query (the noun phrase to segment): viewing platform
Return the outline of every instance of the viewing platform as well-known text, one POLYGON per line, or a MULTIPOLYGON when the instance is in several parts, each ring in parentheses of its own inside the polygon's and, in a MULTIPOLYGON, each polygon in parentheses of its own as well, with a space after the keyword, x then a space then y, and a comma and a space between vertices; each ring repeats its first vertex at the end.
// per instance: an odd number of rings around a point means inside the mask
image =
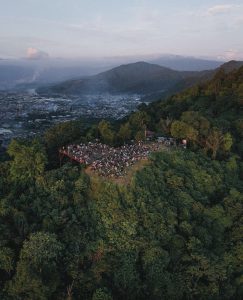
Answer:
MULTIPOLYGON (((67 156, 70 160, 84 165, 99 175, 105 177, 120 177, 126 175, 128 168, 133 165, 137 162, 141 160, 147 160, 149 156, 152 152, 156 152, 161 150, 165 148, 164 143, 158 142, 142 142, 131 144, 124 145, 120 147, 115 148, 98 142, 90 142, 86 144, 71 145, 64 147, 59 150, 60 160, 67 156)), ((172 146, 172 140, 171 143, 172 146)))

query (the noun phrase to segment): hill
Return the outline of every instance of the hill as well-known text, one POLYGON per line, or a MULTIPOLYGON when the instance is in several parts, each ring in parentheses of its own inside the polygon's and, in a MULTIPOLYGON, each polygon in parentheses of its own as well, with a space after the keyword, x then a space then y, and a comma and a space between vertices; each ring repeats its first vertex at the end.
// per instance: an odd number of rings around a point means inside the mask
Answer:
POLYGON ((92 300, 105 299, 109 300, 201 299, 242 299, 243 291, 242 279, 243 251, 243 166, 241 157, 243 124, 243 67, 229 71, 233 63, 218 70, 213 79, 195 86, 183 92, 141 108, 121 122, 111 124, 104 120, 87 129, 82 121, 64 122, 48 130, 42 139, 12 141, 8 149, 9 160, 0 164, 0 275, 0 299, 83 299, 92 300), (93 141, 100 138, 103 143, 123 143, 132 139, 143 140, 146 126, 161 134, 173 136, 177 141, 185 137, 188 141, 187 149, 174 148, 152 154, 148 163, 131 175, 127 173, 130 183, 118 182, 88 175, 81 166, 68 163, 59 167, 58 149, 65 145, 93 141), (55 154, 58 165, 54 166, 51 153, 55 154))
POLYGON ((185 137, 192 141, 192 144, 205 148, 211 133, 211 138, 216 140, 222 138, 224 133, 228 132, 233 136, 234 150, 243 157, 242 131, 243 127, 243 62, 229 62, 218 69, 213 78, 206 82, 198 84, 182 92, 169 97, 166 101, 164 99, 154 102, 147 106, 143 106, 142 110, 148 114, 150 122, 147 124, 151 129, 158 130, 164 134, 174 134, 171 132, 174 122, 182 130, 180 134, 175 134, 175 137, 185 137), (217 137, 213 135, 217 129, 217 137), (189 136, 194 132, 195 136, 189 136), (201 129, 200 126, 207 126, 201 129), (189 132, 184 132, 185 128, 189 132))
POLYGON ((225 64, 215 71, 212 79, 197 84, 192 87, 185 90, 170 97, 165 101, 162 99, 156 102, 152 103, 147 107, 147 111, 151 113, 156 111, 158 114, 170 116, 174 118, 180 115, 184 110, 195 110, 199 111, 204 115, 211 118, 218 118, 222 116, 230 119, 230 114, 232 111, 228 109, 230 108, 234 109, 235 116, 243 112, 239 109, 242 104, 242 95, 243 73, 243 62, 232 61, 225 64))
POLYGON ((220 68, 224 70, 227 73, 231 72, 238 69, 243 66, 243 61, 237 61, 234 60, 230 61, 226 63, 222 64, 220 68))
POLYGON ((182 72, 163 67, 157 65, 144 62, 131 63, 133 64, 122 65, 105 72, 86 78, 68 81, 62 83, 54 86, 39 89, 38 92, 43 93, 71 94, 96 93, 104 92, 115 93, 131 93, 148 94, 157 92, 164 93, 168 91, 172 91, 175 86, 188 78, 187 84, 189 86, 206 74, 211 74, 211 71, 201 72, 182 72))

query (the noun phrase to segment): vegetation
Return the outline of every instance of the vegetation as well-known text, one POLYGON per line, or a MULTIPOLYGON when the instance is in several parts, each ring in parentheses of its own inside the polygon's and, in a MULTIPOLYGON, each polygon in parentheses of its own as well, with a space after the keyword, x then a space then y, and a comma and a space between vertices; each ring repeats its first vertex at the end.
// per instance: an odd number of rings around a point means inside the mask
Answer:
POLYGON ((212 81, 174 96, 165 101, 159 101, 141 109, 121 122, 114 124, 104 121, 87 129, 79 122, 61 124, 47 131, 43 140, 23 141, 12 141, 8 150, 10 159, 0 163, 0 299, 71 299, 104 300, 155 299, 243 299, 243 193, 242 130, 243 126, 242 101, 243 68, 227 74, 220 71, 212 81), (53 156, 58 161, 57 148, 78 140, 86 141, 99 138, 108 143, 116 145, 132 139, 143 139, 146 126, 162 135, 188 139, 190 147, 186 150, 172 150, 153 154, 149 163, 135 173, 128 186, 88 177, 80 165, 64 164, 61 168, 52 162, 53 156))

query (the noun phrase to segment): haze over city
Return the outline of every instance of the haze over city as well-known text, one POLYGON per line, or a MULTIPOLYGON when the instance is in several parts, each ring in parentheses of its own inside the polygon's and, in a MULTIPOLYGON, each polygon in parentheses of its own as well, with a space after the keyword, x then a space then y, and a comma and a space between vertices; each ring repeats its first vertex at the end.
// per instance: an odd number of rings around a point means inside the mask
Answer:
POLYGON ((243 4, 241 0, 225 1, 174 0, 170 1, 148 0, 126 0, 122 1, 114 0, 92 1, 70 0, 10 0, 2 1, 0 15, 0 58, 21 58, 25 57, 37 59, 51 57, 73 58, 125 56, 138 56, 164 54, 174 54, 188 56, 192 56, 222 60, 243 59, 243 42, 241 38, 243 30, 243 4))

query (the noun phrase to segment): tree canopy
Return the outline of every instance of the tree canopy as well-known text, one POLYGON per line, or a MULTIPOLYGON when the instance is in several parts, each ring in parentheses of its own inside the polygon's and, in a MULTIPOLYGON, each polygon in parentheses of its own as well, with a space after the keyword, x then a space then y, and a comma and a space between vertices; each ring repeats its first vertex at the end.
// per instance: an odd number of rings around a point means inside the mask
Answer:
POLYGON ((95 123, 86 130, 80 122, 60 124, 48 130, 42 139, 29 141, 13 140, 8 149, 9 157, 0 163, 0 299, 41 299, 133 300, 186 299, 239 300, 243 298, 243 196, 242 91, 243 69, 226 74, 221 70, 212 81, 185 91, 166 100, 150 104, 117 123, 111 123, 106 120, 95 123), (67 144, 99 138, 104 142, 114 145, 125 143, 131 139, 143 139, 145 127, 162 134, 180 139, 189 139, 188 149, 169 149, 152 154, 147 165, 133 174, 129 184, 121 184, 95 176, 89 176, 81 165, 68 163, 58 167, 52 160, 58 160, 58 148, 67 144))

